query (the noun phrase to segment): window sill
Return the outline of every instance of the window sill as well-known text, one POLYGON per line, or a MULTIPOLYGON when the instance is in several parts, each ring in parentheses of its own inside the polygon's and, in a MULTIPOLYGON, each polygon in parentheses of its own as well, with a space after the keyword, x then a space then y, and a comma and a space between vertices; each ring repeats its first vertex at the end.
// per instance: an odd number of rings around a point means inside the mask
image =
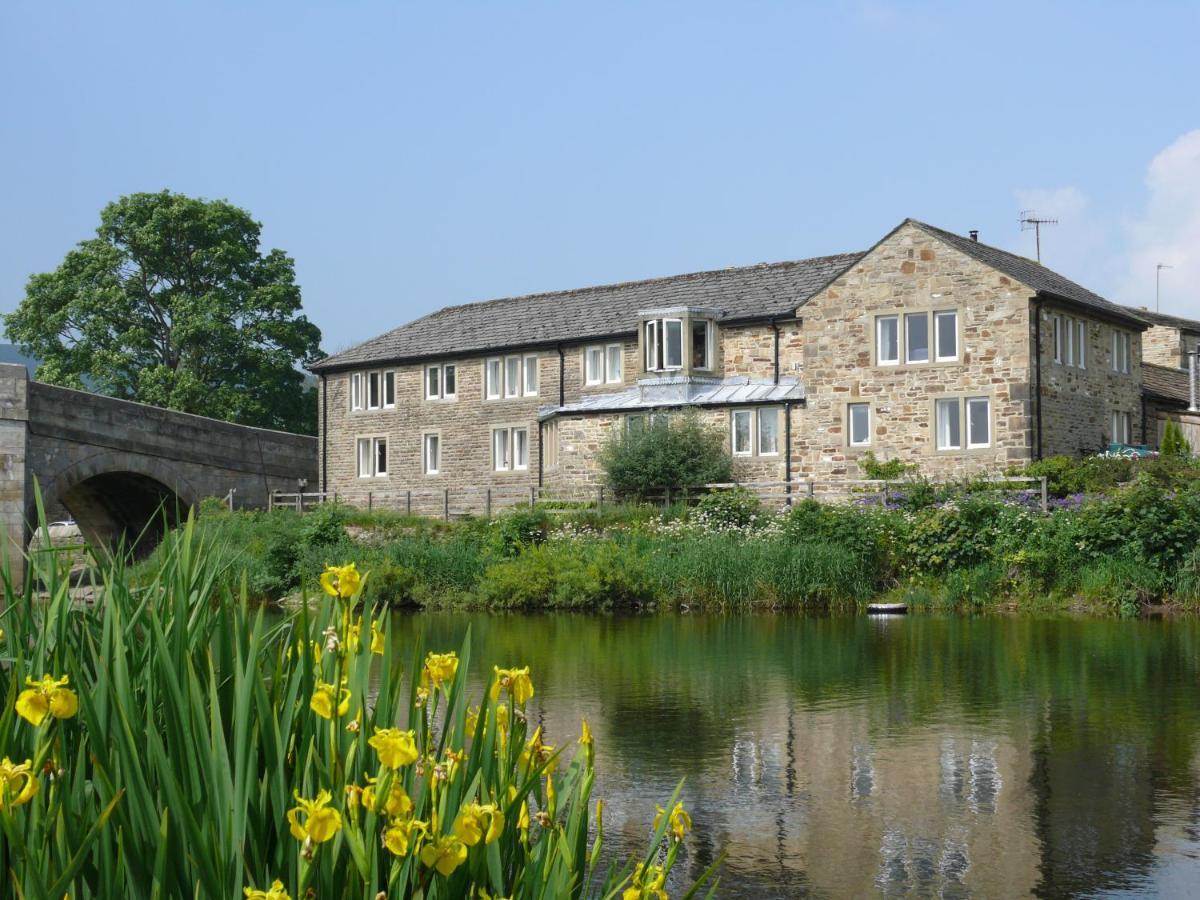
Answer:
POLYGON ((960 357, 952 360, 937 360, 932 362, 910 363, 873 363, 871 368, 893 372, 905 373, 933 369, 942 369, 964 364, 960 357))

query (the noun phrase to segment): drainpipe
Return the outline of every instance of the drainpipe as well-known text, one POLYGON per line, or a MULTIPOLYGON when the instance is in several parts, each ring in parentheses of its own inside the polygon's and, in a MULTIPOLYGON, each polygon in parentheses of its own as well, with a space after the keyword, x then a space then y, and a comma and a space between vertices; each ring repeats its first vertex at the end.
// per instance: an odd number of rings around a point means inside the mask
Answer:
POLYGON ((1197 351, 1193 351, 1188 353, 1189 361, 1189 412, 1197 412, 1197 351))
POLYGON ((565 406, 565 355, 561 342, 556 347, 559 357, 559 407, 565 406))
POLYGON ((544 487, 544 438, 543 423, 539 418, 538 425, 538 488, 544 487))
POLYGON ((1042 346, 1041 332, 1042 314, 1042 300, 1040 295, 1036 295, 1034 299, 1035 322, 1034 327, 1035 336, 1034 340, 1035 348, 1034 358, 1035 364, 1036 435, 1035 459, 1039 461, 1043 458, 1043 444, 1042 431, 1043 427, 1042 414, 1042 346))
POLYGON ((791 496, 792 492, 792 426, 791 415, 792 405, 791 401, 785 401, 784 405, 785 417, 785 485, 786 505, 791 506, 792 500, 791 496))
POLYGON ((770 324, 773 331, 773 345, 774 365, 774 384, 778 385, 780 382, 780 331, 775 317, 771 317, 770 324))
POLYGON ((322 493, 326 493, 327 473, 327 385, 326 377, 323 373, 320 377, 321 409, 321 459, 319 485, 319 489, 322 493))

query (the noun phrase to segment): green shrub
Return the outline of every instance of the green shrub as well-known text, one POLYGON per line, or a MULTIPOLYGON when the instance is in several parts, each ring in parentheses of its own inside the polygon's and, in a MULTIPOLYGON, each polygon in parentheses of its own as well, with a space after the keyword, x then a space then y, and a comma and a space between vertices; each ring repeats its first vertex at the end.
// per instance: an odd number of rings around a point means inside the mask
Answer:
POLYGON ((1169 458, 1190 459, 1192 454, 1192 448, 1184 436, 1182 430, 1175 420, 1167 419, 1160 448, 1161 457, 1169 458))
POLYGON ((327 547, 339 546, 347 540, 346 526, 349 516, 345 507, 337 503, 323 503, 301 517, 302 525, 300 529, 300 540, 309 545, 327 547))
POLYGON ((1089 457, 1081 459, 1060 455, 1045 458, 1022 467, 1010 469, 1009 474, 1031 477, 1046 477, 1048 493, 1057 497, 1086 493, 1109 493, 1133 478, 1136 461, 1123 457, 1089 457))
POLYGON ((805 500, 796 505, 788 515, 784 525, 784 538, 791 543, 823 543, 839 548, 868 564, 877 574, 877 581, 882 585, 891 579, 896 561, 895 552, 902 543, 908 526, 904 518, 900 515, 875 508, 862 508, 820 503, 812 500, 805 500))
POLYGON ((940 573, 955 569, 968 569, 992 560, 994 549, 1004 534, 1019 530, 1031 516, 1027 510, 1003 504, 994 498, 980 495, 967 495, 951 506, 924 511, 915 515, 905 546, 905 564, 909 571, 920 574, 940 573))
POLYGON ((609 486, 621 497, 643 499, 665 488, 695 487, 711 483, 724 483, 732 480, 732 460, 725 448, 724 434, 719 430, 706 427, 695 412, 673 415, 669 420, 652 420, 653 424, 641 430, 620 429, 601 449, 600 462, 609 486))
POLYGON ((859 467, 868 480, 896 481, 911 475, 917 471, 917 465, 895 458, 882 462, 878 460, 873 451, 867 451, 859 458, 859 467))
POLYGON ((652 590, 645 573, 645 558, 607 541, 588 540, 531 546, 514 558, 493 564, 486 570, 478 587, 478 596, 485 605, 495 608, 524 609, 582 608, 600 610, 629 605, 652 599, 652 590))
POLYGON ((691 510, 691 518, 715 529, 742 529, 753 525, 762 515, 762 505, 757 495, 741 486, 730 490, 719 490, 704 494, 691 510))

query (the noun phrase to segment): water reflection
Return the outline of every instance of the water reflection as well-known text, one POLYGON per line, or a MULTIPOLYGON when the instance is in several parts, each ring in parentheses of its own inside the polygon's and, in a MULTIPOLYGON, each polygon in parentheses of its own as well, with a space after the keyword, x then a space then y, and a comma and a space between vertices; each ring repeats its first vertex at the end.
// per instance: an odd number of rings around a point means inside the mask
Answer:
POLYGON ((655 802, 665 800, 681 777, 698 832, 681 869, 698 874, 723 847, 730 851, 720 895, 753 897, 903 895, 939 897, 1167 893, 1185 885, 1200 893, 1200 778, 1200 711, 1195 703, 1200 629, 1194 621, 1134 623, 1059 619, 914 617, 884 624, 862 618, 708 617, 593 618, 580 616, 499 617, 440 614, 396 617, 394 626, 435 650, 456 647, 471 626, 475 676, 482 677, 492 664, 532 664, 538 692, 530 708, 554 744, 574 739, 582 716, 591 721, 597 748, 597 793, 606 799, 606 840, 615 853, 642 846, 655 802))

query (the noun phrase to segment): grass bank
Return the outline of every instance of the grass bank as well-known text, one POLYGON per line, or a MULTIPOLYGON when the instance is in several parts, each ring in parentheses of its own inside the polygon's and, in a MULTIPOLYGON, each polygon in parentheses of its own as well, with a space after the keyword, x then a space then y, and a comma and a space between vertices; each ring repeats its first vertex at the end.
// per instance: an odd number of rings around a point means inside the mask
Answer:
MULTIPOLYGON (((396 605, 479 607, 499 609, 591 609, 691 606, 723 609, 850 608, 880 597, 903 598, 916 607, 962 609, 1015 605, 1028 608, 1079 607, 1128 615, 1164 601, 1191 610, 1200 603, 1200 473, 1189 464, 1159 460, 1137 465, 1127 460, 1048 461, 1030 469, 1051 479, 1051 511, 1044 515, 1029 492, 998 493, 983 483, 944 488, 910 480, 882 498, 871 496, 843 506, 804 502, 776 515, 743 492, 713 494, 691 508, 616 507, 605 510, 521 510, 492 519, 448 523, 328 506, 302 517, 288 511, 231 513, 207 509, 198 526, 206 541, 223 554, 228 567, 245 570, 251 596, 274 600, 311 585, 311 574, 333 560, 352 560, 370 574, 367 591, 372 600, 396 605)), ((158 564, 153 557, 142 569, 151 574, 158 564)))

